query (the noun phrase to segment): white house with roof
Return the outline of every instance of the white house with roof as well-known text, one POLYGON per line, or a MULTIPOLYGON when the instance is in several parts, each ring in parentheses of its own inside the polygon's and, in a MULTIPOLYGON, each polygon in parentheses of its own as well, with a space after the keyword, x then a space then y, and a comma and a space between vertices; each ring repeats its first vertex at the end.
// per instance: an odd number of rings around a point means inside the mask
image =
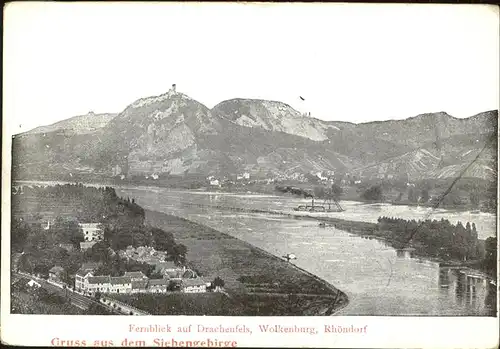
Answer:
POLYGON ((108 293, 111 288, 111 283, 110 276, 91 276, 84 279, 84 287, 83 289, 85 293, 91 294, 95 294, 96 292, 107 293, 108 293))
POLYGON ((99 266, 100 265, 97 263, 84 263, 81 267, 76 273, 75 278, 75 290, 79 291, 83 291, 85 288, 85 280, 89 278, 94 276, 95 269, 96 271, 99 266))
POLYGON ((27 283, 27 286, 32 287, 40 288, 42 286, 39 283, 32 279, 27 283))
POLYGON ((196 278, 192 279, 182 279, 181 284, 181 292, 186 293, 202 293, 206 292, 206 287, 207 287, 206 283, 203 279, 199 278, 196 278))

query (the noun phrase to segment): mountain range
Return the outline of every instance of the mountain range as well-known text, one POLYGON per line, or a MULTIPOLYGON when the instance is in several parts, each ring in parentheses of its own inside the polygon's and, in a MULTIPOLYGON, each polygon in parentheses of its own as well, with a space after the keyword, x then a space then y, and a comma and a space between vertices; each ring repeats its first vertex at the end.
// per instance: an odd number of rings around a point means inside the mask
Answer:
POLYGON ((47 126, 40 127, 13 137, 13 177, 43 176, 49 178, 54 175, 85 173, 100 176, 169 174, 174 175, 193 174, 221 176, 233 176, 247 172, 255 178, 295 178, 302 174, 332 171, 362 178, 399 178, 407 180, 455 177, 467 168, 464 176, 488 179, 496 178, 497 130, 498 110, 489 111, 462 119, 455 118, 444 112, 423 114, 403 120, 391 120, 356 124, 348 122, 324 121, 300 113, 287 104, 277 101, 238 98, 224 101, 211 109, 173 88, 162 95, 138 99, 118 114, 89 114, 75 117, 47 126))

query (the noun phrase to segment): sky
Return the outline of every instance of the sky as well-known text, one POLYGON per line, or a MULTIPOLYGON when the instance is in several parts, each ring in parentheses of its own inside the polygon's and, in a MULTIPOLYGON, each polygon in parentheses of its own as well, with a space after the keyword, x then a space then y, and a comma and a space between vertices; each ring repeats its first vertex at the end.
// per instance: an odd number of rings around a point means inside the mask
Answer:
POLYGON ((175 83, 178 90, 211 108, 221 101, 237 97, 279 100, 318 119, 357 122, 406 118, 423 113, 444 111, 455 117, 468 117, 480 112, 499 108, 499 17, 497 7, 484 5, 253 4, 81 3, 10 3, 4 11, 4 116, 8 133, 17 133, 91 111, 96 113, 119 112, 138 98, 163 94, 175 83))

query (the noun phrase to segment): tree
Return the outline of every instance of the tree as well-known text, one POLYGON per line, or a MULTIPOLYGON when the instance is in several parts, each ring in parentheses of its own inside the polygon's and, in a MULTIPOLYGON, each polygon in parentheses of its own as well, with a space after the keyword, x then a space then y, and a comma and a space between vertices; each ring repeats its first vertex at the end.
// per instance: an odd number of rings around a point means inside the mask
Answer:
POLYGON ((336 200, 340 199, 340 198, 343 194, 343 188, 337 184, 333 183, 331 187, 329 193, 330 197, 336 200))
POLYGON ((483 266, 487 273, 495 277, 497 273, 497 237, 488 237, 485 241, 485 256, 483 262, 483 266))
POLYGON ((428 189, 424 188, 421 193, 421 195, 420 202, 423 203, 427 203, 429 201, 429 197, 430 198, 428 189))
POLYGON ((173 253, 174 252, 172 256, 173 259, 176 264, 181 265, 185 264, 186 260, 187 249, 185 245, 181 244, 175 244, 173 253))
POLYGON ((224 287, 225 283, 223 279, 218 276, 213 280, 212 285, 215 287, 224 287))
POLYGON ((470 200, 471 204, 475 206, 475 207, 479 206, 480 198, 479 193, 476 191, 472 191, 470 194, 470 200))
POLYGON ((383 199, 382 190, 380 185, 373 185, 362 193, 362 198, 372 201, 380 201, 383 199))
POLYGON ((414 203, 418 201, 418 196, 413 188, 410 187, 408 193, 408 199, 409 201, 414 203))
POLYGON ((321 198, 325 198, 326 196, 326 188, 323 186, 315 186, 313 190, 314 194, 314 197, 319 199, 321 198))
POLYGON ((399 202, 401 201, 403 196, 403 192, 400 192, 398 196, 395 200, 395 202, 399 202))

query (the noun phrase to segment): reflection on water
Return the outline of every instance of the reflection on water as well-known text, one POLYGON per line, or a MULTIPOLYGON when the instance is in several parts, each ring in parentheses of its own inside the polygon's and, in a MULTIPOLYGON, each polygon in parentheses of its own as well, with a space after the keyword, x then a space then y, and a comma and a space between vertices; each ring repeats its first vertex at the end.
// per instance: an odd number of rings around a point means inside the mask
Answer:
POLYGON ((458 304, 470 307, 476 309, 483 309, 484 314, 491 315, 495 315, 496 303, 496 288, 490 281, 480 276, 468 274, 467 271, 456 269, 443 268, 440 272, 443 276, 443 280, 440 279, 440 285, 442 286, 446 284, 451 285, 454 292, 458 304))

